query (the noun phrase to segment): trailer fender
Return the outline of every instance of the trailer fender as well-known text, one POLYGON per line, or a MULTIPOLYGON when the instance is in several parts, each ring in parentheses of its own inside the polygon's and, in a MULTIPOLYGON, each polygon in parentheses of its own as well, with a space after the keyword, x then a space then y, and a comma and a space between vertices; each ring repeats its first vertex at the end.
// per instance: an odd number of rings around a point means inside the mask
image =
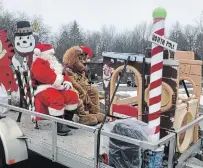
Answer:
POLYGON ((17 124, 14 120, 8 117, 6 117, 1 119, 0 120, 0 138, 2 142, 4 149, 5 154, 5 158, 6 164, 10 165, 28 159, 28 155, 27 148, 25 140, 26 139, 20 138, 23 137, 23 133, 17 124))

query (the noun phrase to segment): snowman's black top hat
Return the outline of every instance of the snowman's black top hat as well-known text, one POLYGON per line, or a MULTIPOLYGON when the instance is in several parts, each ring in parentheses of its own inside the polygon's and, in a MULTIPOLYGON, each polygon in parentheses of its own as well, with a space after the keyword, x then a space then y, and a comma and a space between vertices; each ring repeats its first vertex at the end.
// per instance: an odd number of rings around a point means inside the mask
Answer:
POLYGON ((16 33, 15 31, 15 36, 24 36, 31 35, 33 32, 29 21, 19 21, 18 23, 17 21, 16 33))

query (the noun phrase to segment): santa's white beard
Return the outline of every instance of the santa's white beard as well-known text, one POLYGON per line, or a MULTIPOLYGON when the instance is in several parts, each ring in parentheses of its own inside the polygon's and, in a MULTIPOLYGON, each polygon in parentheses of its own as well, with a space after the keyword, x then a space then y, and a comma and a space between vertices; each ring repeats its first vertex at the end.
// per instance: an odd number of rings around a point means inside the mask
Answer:
POLYGON ((54 70, 56 74, 62 74, 63 70, 63 68, 62 64, 60 64, 55 56, 51 55, 44 55, 42 56, 41 57, 41 58, 48 61, 50 65, 50 68, 54 70))

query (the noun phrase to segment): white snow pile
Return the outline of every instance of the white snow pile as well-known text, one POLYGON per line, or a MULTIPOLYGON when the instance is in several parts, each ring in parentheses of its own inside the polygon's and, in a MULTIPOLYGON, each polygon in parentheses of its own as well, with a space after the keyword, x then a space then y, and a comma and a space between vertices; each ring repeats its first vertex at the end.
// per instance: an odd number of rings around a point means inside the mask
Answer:
MULTIPOLYGON (((102 86, 103 88, 103 82, 97 82, 99 83, 95 83, 91 86, 97 87, 98 86, 102 86)), ((127 84, 119 84, 119 87, 127 87, 127 84)), ((115 83, 115 87, 117 84, 118 83, 115 83)))
POLYGON ((118 96, 125 97, 133 97, 137 96, 137 91, 119 91, 115 94, 118 96))
MULTIPOLYGON (((133 97, 137 96, 137 91, 117 91, 116 94, 117 98, 120 99, 131 97, 133 97)), ((102 100, 101 98, 100 103, 104 104, 105 102, 103 98, 102 100)))
POLYGON ((203 106, 203 96, 201 96, 200 101, 200 105, 203 106))
MULTIPOLYGON (((127 84, 119 84, 119 86, 126 87, 127 87, 127 84)), ((115 87, 117 84, 118 83, 115 83, 115 87)))

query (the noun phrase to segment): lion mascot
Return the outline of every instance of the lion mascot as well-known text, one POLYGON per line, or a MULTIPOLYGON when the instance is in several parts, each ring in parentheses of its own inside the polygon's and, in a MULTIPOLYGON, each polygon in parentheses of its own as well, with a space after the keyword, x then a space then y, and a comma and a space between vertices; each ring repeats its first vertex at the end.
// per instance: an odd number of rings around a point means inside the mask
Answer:
POLYGON ((80 102, 78 106, 79 119, 79 123, 92 126, 102 122, 104 118, 104 114, 100 112, 99 94, 97 89, 90 84, 92 83, 88 80, 87 75, 86 63, 87 63, 89 59, 89 54, 91 58, 92 53, 90 49, 88 47, 82 46, 73 46, 66 51, 63 58, 64 68, 65 73, 69 76, 74 88, 78 93, 79 94, 80 102))

